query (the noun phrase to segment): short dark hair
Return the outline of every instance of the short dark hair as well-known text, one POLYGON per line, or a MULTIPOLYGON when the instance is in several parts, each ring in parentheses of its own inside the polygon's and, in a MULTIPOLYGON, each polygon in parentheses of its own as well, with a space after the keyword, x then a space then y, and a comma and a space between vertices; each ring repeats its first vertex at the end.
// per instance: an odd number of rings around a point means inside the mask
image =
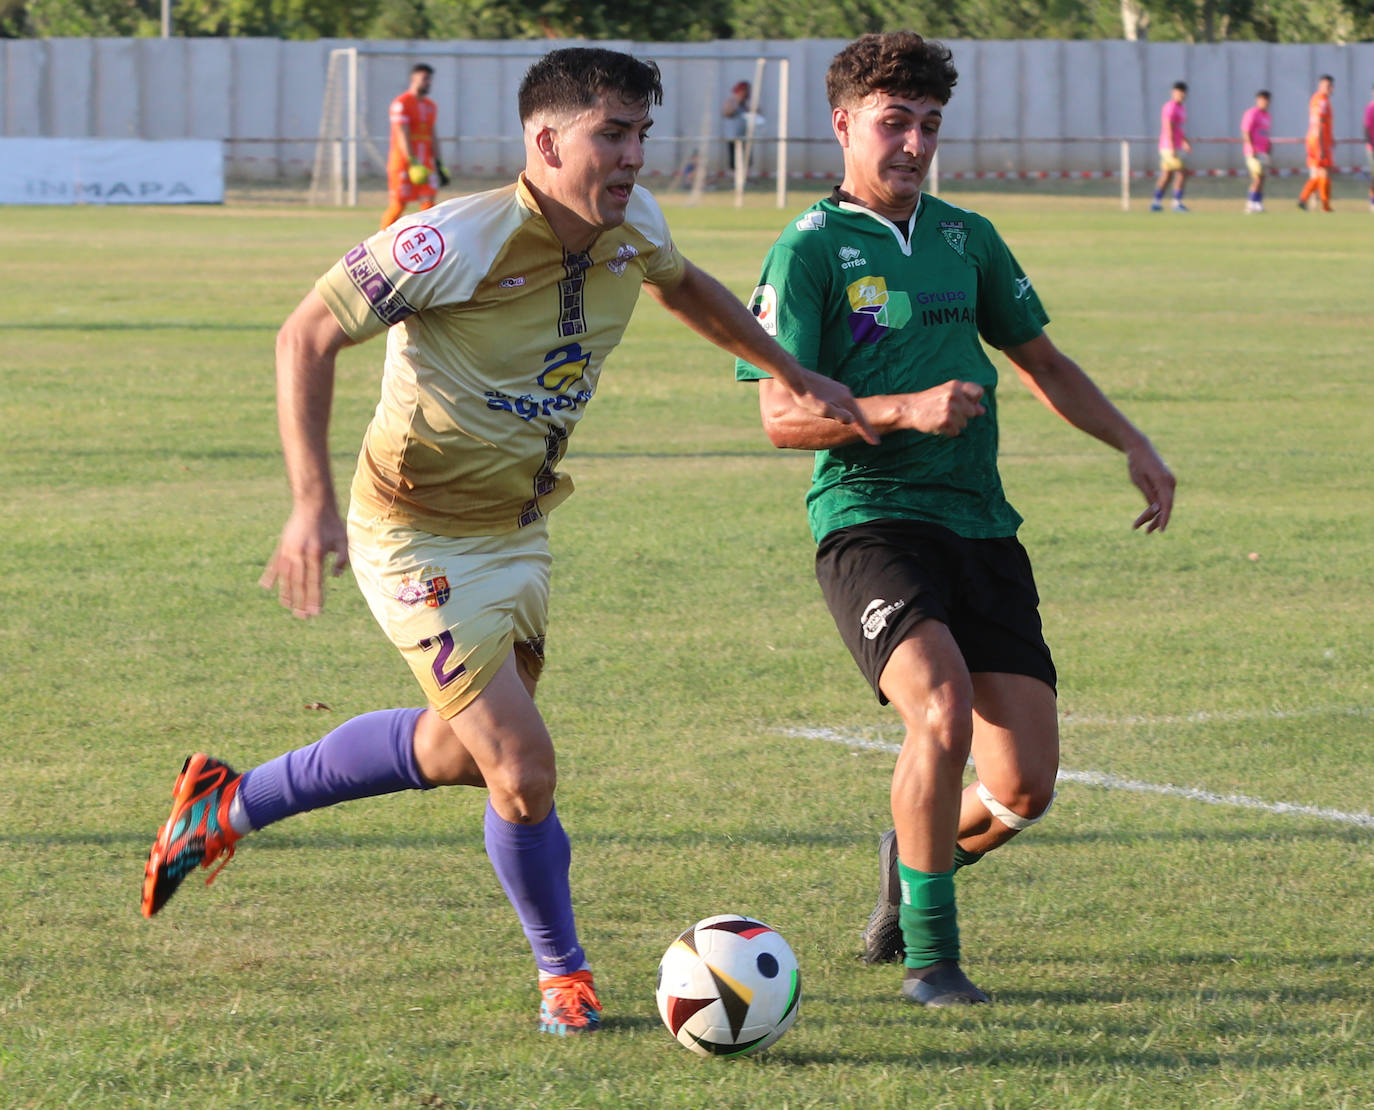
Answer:
POLYGON ((412 75, 416 73, 422 72, 432 76, 434 72, 433 66, 422 62, 413 65, 410 71, 412 75))
POLYGON ((1257 98, 1262 97, 1266 99, 1271 99, 1271 95, 1269 89, 1261 89, 1255 94, 1257 98))
POLYGON ((660 70, 654 62, 635 58, 630 55, 602 48, 573 47, 553 50, 530 66, 521 83, 518 94, 518 110, 522 125, 538 112, 578 110, 590 107, 601 96, 610 94, 630 103, 642 103, 646 108, 654 104, 662 104, 663 92, 660 70))
POLYGON ((877 91, 912 98, 928 97, 947 104, 957 80, 951 52, 939 42, 927 41, 913 31, 903 31, 863 34, 834 56, 826 76, 827 96, 832 107, 853 106, 877 91))
POLYGON ((1324 74, 1320 76, 1319 81, 1326 81, 1332 83, 1334 86, 1334 77, 1329 74, 1324 74))
POLYGON ((1181 80, 1175 82, 1172 87, 1175 90, 1181 91, 1186 94, 1188 91, 1188 86, 1186 82, 1181 80))

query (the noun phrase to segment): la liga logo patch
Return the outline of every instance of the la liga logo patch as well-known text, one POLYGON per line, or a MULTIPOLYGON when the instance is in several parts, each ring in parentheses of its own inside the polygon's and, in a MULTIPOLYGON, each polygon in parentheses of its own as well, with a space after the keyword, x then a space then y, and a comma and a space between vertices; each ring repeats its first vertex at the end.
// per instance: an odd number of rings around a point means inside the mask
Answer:
POLYGON ((768 335, 777 337, 777 293, 773 286, 761 283, 754 291, 748 303, 748 307, 768 335))

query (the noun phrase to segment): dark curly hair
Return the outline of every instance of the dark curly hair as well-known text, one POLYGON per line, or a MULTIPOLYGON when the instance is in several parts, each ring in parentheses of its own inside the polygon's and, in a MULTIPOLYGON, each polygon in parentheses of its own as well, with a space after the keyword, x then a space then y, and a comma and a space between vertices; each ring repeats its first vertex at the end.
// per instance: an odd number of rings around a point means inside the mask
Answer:
POLYGON ((942 43, 926 40, 910 30, 866 34, 853 41, 834 57, 826 75, 827 96, 832 107, 853 107, 877 91, 912 98, 930 97, 943 105, 947 103, 958 80, 951 53, 942 43))
POLYGON ((662 103, 663 95, 660 71, 655 63, 603 48, 576 48, 555 49, 533 64, 525 74, 518 92, 518 110, 522 124, 541 111, 577 111, 591 106, 599 96, 610 94, 630 103, 643 103, 645 107, 662 103))

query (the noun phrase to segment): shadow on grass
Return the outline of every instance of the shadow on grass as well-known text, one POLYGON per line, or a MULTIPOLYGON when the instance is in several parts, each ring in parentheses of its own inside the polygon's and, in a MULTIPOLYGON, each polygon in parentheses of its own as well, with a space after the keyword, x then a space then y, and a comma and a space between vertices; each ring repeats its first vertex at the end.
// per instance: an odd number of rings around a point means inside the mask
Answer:
MULTIPOLYGON (((569 828, 575 848, 583 850, 614 848, 641 849, 648 845, 670 849, 724 851, 757 848, 850 848, 877 851, 877 836, 841 830, 789 830, 763 826, 710 834, 698 830, 656 831, 650 829, 616 830, 577 828, 574 820, 569 828)), ((370 833, 330 830, 292 831, 289 821, 257 833, 252 840, 253 851, 307 850, 333 852, 342 850, 373 851, 416 850, 482 846, 481 808, 454 816, 451 829, 436 833, 370 833)), ((1035 833, 1035 848, 1096 843, 1123 847, 1143 841, 1173 843, 1274 843, 1272 827, 1248 830, 1174 830, 1151 833, 1035 833)), ((151 833, 69 829, 0 833, 0 844, 26 848, 86 846, 100 847, 149 841, 151 833)), ((1294 824, 1284 836, 1285 841, 1341 842, 1368 846, 1370 834, 1357 829, 1304 828, 1294 824)), ((1033 843, 1029 840, 1005 852, 1029 849, 1033 843)), ((989 873, 987 862, 970 876, 989 873)))

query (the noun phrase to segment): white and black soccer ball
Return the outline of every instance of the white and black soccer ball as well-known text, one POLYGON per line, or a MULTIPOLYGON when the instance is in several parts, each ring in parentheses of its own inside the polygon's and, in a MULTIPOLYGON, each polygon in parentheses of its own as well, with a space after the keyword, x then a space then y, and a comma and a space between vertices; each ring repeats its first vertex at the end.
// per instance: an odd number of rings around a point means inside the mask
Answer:
POLYGON ((792 950, 782 936, 763 922, 735 914, 723 914, 703 919, 681 934, 668 948, 659 965, 656 996, 660 1016, 673 1036, 685 1047, 702 1055, 731 1056, 759 1052, 773 1044, 792 1026, 798 1016, 801 992, 799 968, 792 950))

